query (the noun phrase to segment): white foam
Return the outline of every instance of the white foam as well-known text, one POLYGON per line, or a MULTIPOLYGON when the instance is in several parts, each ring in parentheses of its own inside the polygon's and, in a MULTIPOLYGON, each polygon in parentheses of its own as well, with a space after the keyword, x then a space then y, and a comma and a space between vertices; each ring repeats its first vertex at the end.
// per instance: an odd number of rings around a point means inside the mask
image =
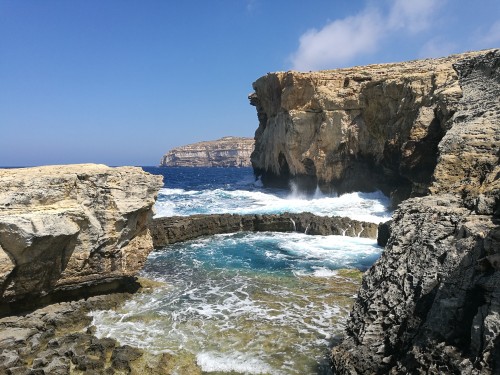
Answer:
POLYGON ((276 370, 258 358, 254 358, 240 352, 226 353, 224 354, 212 352, 202 352, 197 354, 197 363, 204 372, 236 372, 244 374, 277 374, 276 370))
POLYGON ((329 216, 346 216, 354 219, 378 223, 390 219, 390 212, 386 209, 389 205, 389 199, 379 192, 371 193, 352 193, 339 196, 326 196, 318 190, 312 197, 308 197, 296 191, 292 191, 289 195, 281 195, 273 194, 268 191, 258 190, 254 191, 244 190, 225 190, 221 189, 192 191, 186 191, 182 189, 169 189, 165 188, 160 190, 159 198, 155 205, 157 217, 179 215, 189 215, 199 213, 225 213, 248 214, 280 213, 287 212, 297 213, 302 212, 310 212, 318 215, 329 216))

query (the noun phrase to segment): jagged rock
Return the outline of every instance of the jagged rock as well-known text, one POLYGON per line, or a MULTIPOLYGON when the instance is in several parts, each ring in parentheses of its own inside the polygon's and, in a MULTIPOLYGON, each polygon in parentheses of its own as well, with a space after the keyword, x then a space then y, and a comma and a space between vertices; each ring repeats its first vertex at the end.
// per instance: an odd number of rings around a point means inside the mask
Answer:
POLYGON ((148 226, 152 216, 152 208, 158 191, 162 184, 161 176, 151 175, 135 167, 112 168, 102 165, 87 164, 0 170, 0 305, 7 310, 10 303, 24 299, 28 304, 41 296, 78 289, 80 293, 89 293, 92 288, 100 284, 113 282, 118 283, 139 271, 153 246, 148 226))
POLYGON ((344 235, 356 237, 377 238, 377 224, 358 221, 343 217, 327 217, 319 216, 309 213, 286 213, 284 214, 248 215, 226 214, 201 215, 166 217, 156 218, 150 225, 151 232, 155 249, 166 245, 189 240, 208 235, 246 231, 253 231, 298 232, 313 235, 344 235))
POLYGON ((333 350, 332 360, 336 374, 405 374, 409 373, 444 374, 500 374, 500 274, 498 266, 500 255, 500 168, 499 164, 500 132, 500 49, 464 57, 454 65, 463 94, 449 123, 449 128, 436 149, 437 163, 429 190, 430 195, 405 201, 394 214, 385 251, 373 267, 366 273, 349 321, 343 342, 333 350))
POLYGON ((375 65, 309 73, 289 72, 270 73, 254 82, 253 87, 255 91, 249 98, 252 105, 256 106, 260 125, 255 134, 255 149, 251 158, 256 174, 261 175, 264 184, 294 178, 315 188, 317 183, 324 189, 332 187, 339 192, 380 189, 392 197, 394 205, 410 196, 421 196, 427 193, 436 164, 438 143, 451 126, 450 120, 458 108, 462 92, 453 64, 470 57, 485 53, 473 52, 444 58, 413 61, 403 63, 375 65))
POLYGON ((208 167, 251 167, 250 156, 254 148, 254 138, 230 137, 224 137, 218 140, 201 142, 175 148, 164 155, 159 166, 208 167))

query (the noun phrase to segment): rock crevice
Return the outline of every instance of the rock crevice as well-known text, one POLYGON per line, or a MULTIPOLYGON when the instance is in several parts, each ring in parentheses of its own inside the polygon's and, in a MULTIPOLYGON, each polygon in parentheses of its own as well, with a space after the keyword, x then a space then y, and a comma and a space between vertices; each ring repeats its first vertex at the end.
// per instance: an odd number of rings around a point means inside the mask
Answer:
POLYGON ((500 167, 499 163, 500 133, 500 49, 466 57, 454 63, 462 96, 455 105, 456 109, 436 150, 437 164, 433 173, 427 196, 409 199, 402 203, 393 216, 384 253, 363 278, 363 284, 347 325, 346 336, 342 343, 333 350, 333 364, 337 374, 410 373, 430 373, 496 374, 500 372, 500 214, 500 167))

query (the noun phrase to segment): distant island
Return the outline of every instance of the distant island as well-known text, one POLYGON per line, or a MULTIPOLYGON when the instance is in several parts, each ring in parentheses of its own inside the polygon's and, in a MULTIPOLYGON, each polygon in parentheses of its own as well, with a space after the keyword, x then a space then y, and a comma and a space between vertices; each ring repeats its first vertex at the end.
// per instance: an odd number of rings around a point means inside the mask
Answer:
POLYGON ((251 167, 250 156, 254 149, 254 138, 236 137, 229 136, 213 141, 205 141, 174 148, 167 152, 161 159, 160 166, 195 167, 251 167))

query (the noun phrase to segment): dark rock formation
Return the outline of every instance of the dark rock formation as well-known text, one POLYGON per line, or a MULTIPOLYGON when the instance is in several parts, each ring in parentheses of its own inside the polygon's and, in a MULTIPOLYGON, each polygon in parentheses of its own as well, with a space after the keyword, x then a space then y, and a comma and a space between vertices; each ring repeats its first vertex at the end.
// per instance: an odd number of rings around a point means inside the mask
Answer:
POLYGON ((390 229, 390 235, 383 255, 366 274, 351 315, 343 342, 333 350, 332 361, 337 374, 408 374, 500 374, 500 193, 500 50, 483 52, 456 62, 454 66, 463 95, 455 106, 456 112, 450 119, 444 136, 435 150, 437 163, 429 187, 430 195, 405 201, 394 214, 390 229))
POLYGON ((484 53, 476 52, 436 59, 421 60, 402 63, 375 65, 309 73, 289 72, 270 73, 253 83, 255 92, 249 97, 251 104, 257 107, 259 126, 255 134, 255 149, 251 158, 255 173, 261 176, 265 185, 295 179, 301 185, 329 189, 333 187, 337 192, 381 190, 393 199, 395 205, 410 196, 421 196, 428 193, 437 159, 438 144, 451 125, 450 121, 458 108, 462 92, 453 65, 467 57, 484 53))
POLYGON ((91 326, 92 319, 87 315, 91 310, 115 308, 131 296, 127 294, 113 294, 113 295, 93 297, 83 300, 53 304, 24 315, 11 316, 0 319, 0 374, 44 374, 57 375, 80 374, 138 374, 165 375, 182 373, 197 375, 201 374, 201 370, 196 364, 194 356, 188 365, 166 353, 156 354, 126 345, 122 345, 112 338, 98 338, 95 334, 95 327, 91 326))
POLYGON ((251 215, 222 214, 182 216, 157 218, 150 224, 150 228, 155 248, 161 247, 170 244, 189 240, 208 235, 246 231, 255 231, 298 232, 314 235, 344 235, 357 237, 376 238, 377 234, 377 224, 358 221, 342 217, 327 217, 317 216, 310 213, 302 213, 296 214, 287 213, 283 214, 251 215))
POLYGON ((251 167, 250 156, 254 148, 254 138, 230 137, 225 137, 218 140, 201 142, 175 148, 164 155, 159 166, 197 167, 251 167))

